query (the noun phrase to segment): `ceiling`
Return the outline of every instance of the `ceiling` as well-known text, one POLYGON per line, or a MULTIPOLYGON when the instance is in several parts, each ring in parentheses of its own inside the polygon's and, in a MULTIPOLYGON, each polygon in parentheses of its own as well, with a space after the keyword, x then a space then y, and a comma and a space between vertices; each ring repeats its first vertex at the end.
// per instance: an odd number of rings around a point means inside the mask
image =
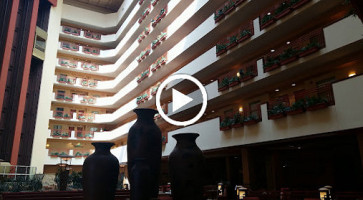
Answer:
POLYGON ((70 5, 82 8, 99 12, 104 13, 110 13, 117 12, 117 11, 123 2, 123 0, 64 0, 64 3, 70 5))

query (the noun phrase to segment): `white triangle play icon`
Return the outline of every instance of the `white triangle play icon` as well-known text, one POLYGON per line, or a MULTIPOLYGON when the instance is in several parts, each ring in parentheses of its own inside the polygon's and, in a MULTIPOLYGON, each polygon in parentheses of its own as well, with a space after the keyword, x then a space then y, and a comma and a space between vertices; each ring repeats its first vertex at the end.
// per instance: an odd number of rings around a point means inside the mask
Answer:
POLYGON ((172 101, 173 99, 172 108, 173 112, 177 111, 179 109, 190 102, 194 100, 193 99, 189 97, 174 89, 172 89, 172 101))

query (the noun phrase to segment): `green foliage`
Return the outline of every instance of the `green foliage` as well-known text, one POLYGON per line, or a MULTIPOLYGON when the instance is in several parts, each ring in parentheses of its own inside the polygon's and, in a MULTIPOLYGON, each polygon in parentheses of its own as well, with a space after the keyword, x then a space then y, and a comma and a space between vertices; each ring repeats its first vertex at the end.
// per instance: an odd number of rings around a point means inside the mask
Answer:
POLYGON ((230 80, 229 78, 229 84, 233 83, 234 82, 239 82, 240 80, 241 79, 237 76, 233 76, 230 80))
POLYGON ((290 48, 287 49, 283 51, 283 53, 279 55, 280 60, 285 60, 292 57, 297 55, 299 51, 296 49, 294 49, 290 47, 290 48))
POLYGON ((305 101, 302 99, 299 100, 294 102, 290 107, 286 107, 285 110, 286 111, 292 111, 301 109, 305 109, 305 101))
POLYGON ((242 38, 246 36, 247 35, 248 35, 252 34, 250 30, 244 30, 239 33, 239 38, 242 38))
POLYGON ((82 189, 82 172, 75 172, 73 171, 69 176, 70 187, 74 189, 82 189))
POLYGON ((279 59, 277 58, 267 57, 265 62, 263 66, 265 68, 272 66, 276 64, 279 64, 279 59))
POLYGON ((282 2, 279 6, 274 12, 275 15, 279 14, 290 7, 290 4, 286 1, 284 2, 282 2))
POLYGON ((252 114, 244 118, 244 122, 253 121, 257 121, 259 118, 254 114, 252 114))
POLYGON ((270 21, 271 20, 273 20, 273 16, 270 14, 266 14, 261 20, 261 25, 263 25, 270 21))
POLYGON ((221 88, 229 85, 229 79, 230 78, 227 77, 223 78, 223 79, 219 85, 219 88, 221 88))
POLYGON ((243 123, 243 119, 240 113, 238 112, 234 114, 232 121, 232 125, 240 124, 243 123))
POLYGON ((16 177, 16 179, 11 179, 3 177, 1 178, 0 183, 0 193, 3 192, 12 192, 31 191, 39 191, 43 188, 42 181, 44 175, 40 174, 39 175, 37 174, 30 178, 31 177, 19 176, 21 177, 16 177))
POLYGON ((273 106, 269 111, 268 109, 268 114, 271 115, 275 115, 279 114, 284 113, 285 109, 285 107, 281 102, 280 104, 273 106))
POLYGON ((229 42, 229 45, 237 42, 237 36, 236 35, 232 35, 232 36, 228 38, 229 42))
POLYGON ((232 125, 233 120, 229 117, 225 117, 221 123, 220 124, 221 129, 222 128, 229 127, 232 125))
POLYGON ((222 15, 224 14, 223 11, 223 9, 222 9, 218 10, 218 11, 214 13, 214 19, 216 19, 222 15))
POLYGON ((306 106, 308 107, 318 104, 322 103, 326 103, 327 105, 328 101, 327 100, 319 96, 314 96, 310 97, 307 97, 305 100, 306 106))
POLYGON ((311 41, 310 43, 303 47, 302 47, 300 51, 303 52, 308 50, 312 48, 316 48, 314 47, 320 48, 320 44, 316 41, 311 41))
POLYGON ((216 53, 220 53, 219 52, 226 49, 227 45, 225 44, 224 44, 220 43, 222 44, 217 44, 216 47, 216 53))
POLYGON ((225 12, 231 8, 235 6, 235 4, 234 0, 229 0, 227 4, 226 3, 223 9, 223 12, 225 12))

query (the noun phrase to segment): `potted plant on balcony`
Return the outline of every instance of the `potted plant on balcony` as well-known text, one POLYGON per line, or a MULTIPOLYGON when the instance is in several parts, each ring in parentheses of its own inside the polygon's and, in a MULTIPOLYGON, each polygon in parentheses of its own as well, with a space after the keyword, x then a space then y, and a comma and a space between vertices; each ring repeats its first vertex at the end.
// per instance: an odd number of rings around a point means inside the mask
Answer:
POLYGON ((75 77, 67 76, 67 83, 73 85, 76 83, 76 78, 75 77))
POLYGON ((268 111, 268 115, 269 119, 278 119, 284 117, 285 117, 285 107, 282 103, 278 103, 280 104, 274 106, 270 109, 268 111))
POLYGON ((64 100, 65 99, 67 101, 73 101, 73 97, 65 96, 64 100))
POLYGON ((59 153, 57 152, 51 152, 50 155, 52 157, 58 157, 59 155, 59 153))
POLYGON ((92 32, 87 30, 85 30, 84 33, 84 37, 89 38, 91 39, 92 37, 92 32))
POLYGON ((214 17, 215 23, 216 23, 223 19, 225 15, 224 16, 223 9, 220 9, 214 13, 214 17))
POLYGON ((145 35, 144 34, 140 34, 138 37, 138 42, 141 43, 141 42, 145 37, 145 35))
POLYGON ((237 42, 237 36, 235 35, 233 35, 229 37, 228 40, 229 41, 227 47, 226 46, 227 50, 233 49, 231 48, 235 47, 238 43, 237 42))
POLYGON ((54 130, 52 133, 53 138, 54 137, 58 137, 62 135, 61 134, 59 130, 54 130))
POLYGON ((329 105, 327 100, 319 96, 313 96, 311 97, 307 97, 305 100, 306 106, 306 110, 311 111, 313 111, 325 108, 329 105))
POLYGON ((290 4, 293 9, 296 9, 309 2, 310 1, 312 0, 290 0, 290 4))
POLYGON ((72 28, 67 26, 63 26, 63 32, 69 34, 71 34, 72 30, 72 28))
POLYGON ((79 45, 75 44, 71 44, 71 50, 74 51, 79 51, 79 45))
POLYGON ((89 67, 90 70, 93 71, 98 71, 99 67, 98 65, 94 64, 90 64, 89 67))
POLYGON ((299 57, 301 58, 316 52, 321 48, 321 46, 318 42, 314 41, 309 42, 306 46, 305 46, 300 49, 299 57))
POLYGON ((229 79, 229 85, 227 86, 232 87, 238 85, 240 82, 240 78, 237 76, 233 76, 233 77, 229 79))
POLYGON ((305 101, 302 99, 295 101, 290 107, 286 107, 285 109, 285 113, 288 115, 294 115, 305 112, 305 101))
POLYGON ((94 55, 100 55, 100 49, 96 48, 92 48, 91 51, 92 49, 91 54, 94 55))
POLYGON ((228 77, 224 77, 219 85, 218 90, 219 92, 220 90, 220 92, 228 89, 229 83, 229 78, 228 77))
POLYGON ((229 14, 231 12, 235 9, 235 4, 234 0, 229 0, 224 6, 223 11, 225 15, 229 14))
POLYGON ((82 114, 83 115, 78 115, 78 120, 83 121, 87 120, 86 119, 86 116, 82 114))
POLYGON ((85 138, 88 139, 90 139, 94 137, 93 134, 89 133, 87 133, 86 135, 85 133, 85 138))
POLYGON ((151 46, 152 44, 152 49, 155 49, 160 43, 161 42, 157 39, 155 40, 153 40, 151 46))
POLYGON ((216 55, 219 56, 223 54, 227 51, 227 47, 226 49, 227 45, 226 44, 220 43, 221 44, 217 44, 216 47, 216 55))
POLYGON ((139 6, 140 5, 145 1, 143 0, 139 0, 138 4, 139 2, 139 6))
POLYGON ((145 27, 144 31, 145 35, 148 35, 150 32, 150 28, 149 27, 145 27))
POLYGON ((55 98, 58 100, 64 99, 64 96, 62 95, 57 95, 55 98))
POLYGON ((88 86, 88 79, 84 78, 83 78, 81 82, 81 85, 84 86, 88 86))
POLYGON ((143 94, 143 100, 146 101, 149 99, 149 94, 147 92, 143 94))
POLYGON ((76 36, 80 36, 80 29, 76 28, 72 28, 72 30, 71 34, 76 36))
POLYGON ((91 48, 86 46, 83 46, 83 53, 90 54, 91 54, 91 48))
POLYGON ((279 55, 280 64, 282 65, 286 65, 297 60, 298 58, 298 53, 299 51, 295 49, 290 47, 290 48, 287 49, 283 51, 283 53, 279 55))
POLYGON ((249 66, 246 70, 246 72, 243 71, 243 69, 240 69, 239 74, 240 72, 241 81, 244 82, 249 80, 256 76, 255 70, 254 72, 249 66))
POLYGON ((266 28, 271 25, 275 22, 275 20, 274 16, 271 15, 271 13, 266 13, 268 14, 264 15, 260 21, 261 22, 260 27, 261 30, 266 28))
POLYGON ((166 62, 166 57, 162 56, 159 61, 160 66, 161 65, 164 65, 166 62))
POLYGON ((232 121, 231 127, 234 128, 238 128, 243 126, 243 120, 242 115, 238 112, 234 114, 232 121))
POLYGON ((143 97, 141 96, 139 96, 136 98, 137 104, 139 104, 143 101, 143 97))
POLYGON ((67 132, 63 132, 61 135, 61 137, 69 137, 69 133, 67 132))
POLYGON ((279 67, 280 67, 280 60, 279 62, 278 58, 275 58, 268 56, 267 57, 264 61, 265 61, 263 65, 264 71, 264 72, 268 72, 273 70, 279 67))
POLYGON ((151 2, 152 6, 155 6, 158 1, 159 0, 152 0, 151 2))
POLYGON ((244 118, 244 125, 252 125, 258 123, 260 121, 259 117, 258 117, 254 114, 252 114, 244 118))
POLYGON ((63 112, 61 111, 56 111, 54 115, 55 118, 63 118, 63 112))
POLYGON ((82 153, 78 152, 75 152, 77 153, 73 156, 78 157, 82 157, 83 156, 82 153))
POLYGON ((231 129, 232 121, 230 118, 231 117, 225 117, 220 124, 220 129, 221 131, 225 131, 231 129))
POLYGON ((252 36, 252 34, 250 30, 243 30, 241 31, 240 31, 237 37, 237 43, 240 43, 244 41, 252 36))
POLYGON ((61 48, 67 50, 71 49, 71 44, 67 42, 61 42, 61 48))
POLYGON ((290 3, 286 1, 283 2, 278 6, 274 12, 274 16, 276 19, 280 19, 285 16, 289 14, 291 11, 290 7, 290 3))

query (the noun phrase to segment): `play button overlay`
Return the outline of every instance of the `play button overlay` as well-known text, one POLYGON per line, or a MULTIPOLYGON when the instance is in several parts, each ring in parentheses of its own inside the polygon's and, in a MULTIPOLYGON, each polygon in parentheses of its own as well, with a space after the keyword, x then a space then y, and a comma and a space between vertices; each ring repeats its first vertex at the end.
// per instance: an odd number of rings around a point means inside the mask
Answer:
MULTIPOLYGON (((192 76, 185 74, 177 74, 175 75, 169 76, 165 81, 161 83, 157 92, 156 97, 156 103, 157 109, 162 118, 169 123, 178 126, 187 126, 192 124, 199 120, 203 115, 206 109, 207 105, 207 94, 206 90, 203 86, 197 79, 192 76), (189 120, 185 121, 180 121, 174 120, 167 116, 162 109, 160 104, 160 100, 161 94, 166 85, 173 81, 178 80, 180 79, 185 79, 190 81, 197 85, 202 95, 203 100, 202 101, 202 106, 199 112, 196 116, 189 120)), ((172 89, 172 109, 173 113, 174 113, 185 106, 189 103, 195 101, 194 99, 189 96, 184 94, 173 88, 172 89)))
POLYGON ((189 97, 174 89, 172 89, 172 96, 173 102, 172 107, 173 113, 179 109, 192 101, 193 101, 193 99, 189 97))

